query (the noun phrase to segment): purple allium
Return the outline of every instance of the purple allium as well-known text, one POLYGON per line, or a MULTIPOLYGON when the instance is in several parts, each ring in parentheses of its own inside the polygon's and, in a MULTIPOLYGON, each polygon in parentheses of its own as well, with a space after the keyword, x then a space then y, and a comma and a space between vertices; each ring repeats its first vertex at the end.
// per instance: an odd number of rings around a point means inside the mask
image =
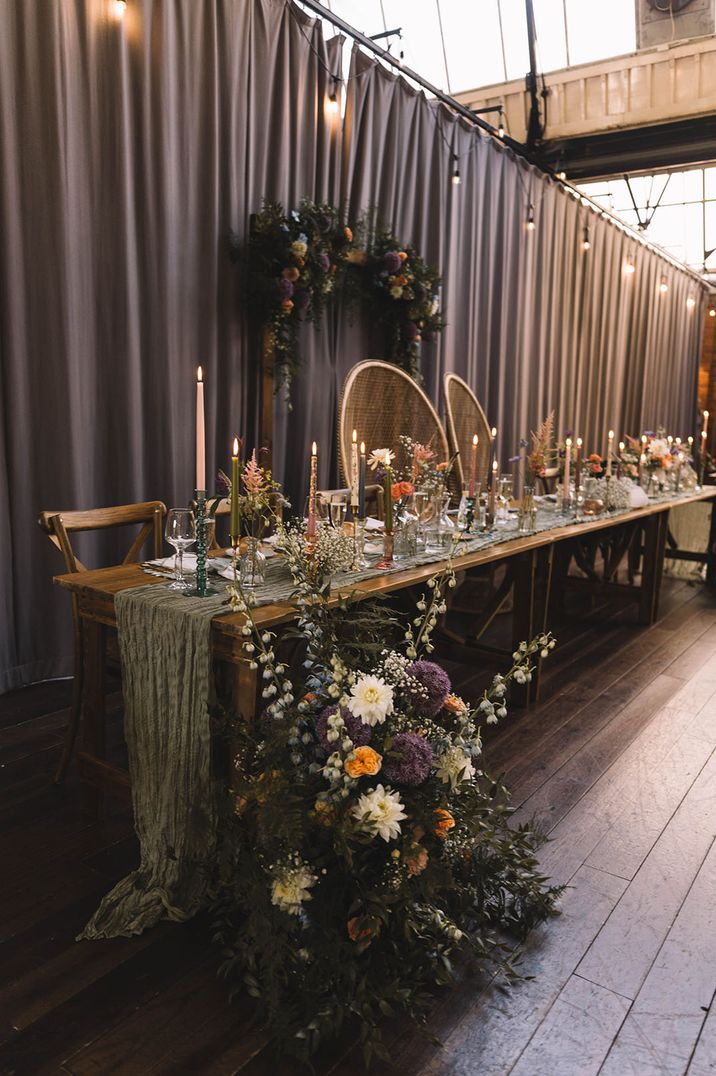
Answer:
POLYGON ((427 779, 433 760, 433 749, 425 738, 415 733, 400 733, 395 736, 391 749, 383 759, 382 773, 386 779, 396 784, 419 785, 427 779))
POLYGON ((389 274, 394 274, 399 273, 402 263, 398 253, 394 251, 388 251, 384 256, 384 265, 389 274))
MULTIPOLYGON (((340 711, 345 725, 345 733, 351 740, 355 747, 367 745, 371 737, 371 727, 363 724, 360 718, 354 715, 344 706, 340 711)), ((329 754, 335 750, 336 742, 330 742, 327 738, 328 728, 328 718, 336 714, 339 708, 337 704, 325 708, 320 715, 316 724, 316 736, 323 749, 329 754)))
POLYGON ((294 286, 292 282, 285 278, 282 277, 277 280, 276 288, 279 299, 284 300, 291 299, 294 293, 294 286))
POLYGON ((416 298, 419 302, 423 302, 426 298, 427 294, 426 290, 422 284, 416 284, 414 289, 416 298))
POLYGON ((419 660, 408 666, 405 671, 410 680, 417 681, 415 686, 408 683, 407 690, 416 711, 420 715, 426 717, 433 717, 439 712, 451 690, 451 684, 448 675, 440 666, 433 662, 424 660, 419 660))
POLYGON ((327 254, 322 251, 317 255, 316 260, 318 266, 323 273, 327 273, 330 267, 330 260, 327 254))
POLYGON ((322 214, 319 218, 319 226, 322 232, 325 233, 329 232, 331 230, 333 222, 331 217, 327 214, 322 214))

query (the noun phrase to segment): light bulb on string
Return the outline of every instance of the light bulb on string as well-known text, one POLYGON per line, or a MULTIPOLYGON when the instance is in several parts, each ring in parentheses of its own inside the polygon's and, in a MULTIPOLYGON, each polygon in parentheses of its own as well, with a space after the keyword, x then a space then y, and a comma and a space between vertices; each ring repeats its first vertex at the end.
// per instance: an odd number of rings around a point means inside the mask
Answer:
POLYGON ((667 282, 665 277, 662 277, 660 283, 659 287, 659 291, 663 294, 668 293, 669 286, 667 282))
POLYGON ((126 12, 127 4, 126 0, 112 0, 112 8, 114 16, 118 21, 122 20, 126 12))
POLYGON ((454 186, 460 186, 461 180, 458 164, 458 159, 457 155, 453 154, 453 172, 451 177, 451 181, 454 186))
POLYGON ((332 88, 328 96, 326 103, 326 111, 328 115, 333 116, 337 115, 339 111, 339 104, 337 94, 338 85, 340 80, 337 76, 333 75, 332 78, 332 88))
POLYGON ((500 107, 498 129, 498 134, 499 138, 503 139, 505 135, 504 120, 504 116, 502 107, 500 107))
POLYGON ((636 269, 633 257, 628 257, 625 267, 625 273, 630 276, 634 274, 636 269))
POLYGON ((696 304, 696 299, 692 296, 688 296, 686 301, 686 305, 689 310, 692 310, 696 304))
POLYGON ((528 213, 526 223, 526 229, 531 232, 535 230, 536 226, 534 216, 534 208, 531 203, 528 207, 528 213))
POLYGON ((716 317, 716 307, 711 307, 709 310, 709 317, 713 318, 716 317))
POLYGON ((562 181, 565 181, 567 177, 565 172, 564 170, 560 170, 557 174, 557 178, 562 181))
POLYGON ((583 236, 582 247, 585 251, 589 250, 591 245, 590 240, 589 226, 585 223, 583 231, 583 236))

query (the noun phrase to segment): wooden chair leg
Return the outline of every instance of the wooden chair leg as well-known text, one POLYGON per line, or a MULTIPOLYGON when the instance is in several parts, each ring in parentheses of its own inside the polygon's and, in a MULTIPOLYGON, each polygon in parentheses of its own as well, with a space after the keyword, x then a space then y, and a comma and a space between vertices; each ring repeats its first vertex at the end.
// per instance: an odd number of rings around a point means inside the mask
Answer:
POLYGON ((83 692, 84 684, 84 663, 83 644, 80 625, 76 621, 74 636, 74 674, 70 716, 65 735, 62 753, 54 778, 55 784, 63 784, 73 753, 81 718, 83 692))

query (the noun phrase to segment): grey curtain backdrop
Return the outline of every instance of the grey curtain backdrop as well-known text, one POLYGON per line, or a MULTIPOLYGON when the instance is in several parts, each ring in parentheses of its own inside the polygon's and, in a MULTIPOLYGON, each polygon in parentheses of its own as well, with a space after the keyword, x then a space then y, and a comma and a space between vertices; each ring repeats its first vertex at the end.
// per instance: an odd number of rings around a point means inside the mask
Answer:
MULTIPOLYGON (((684 436, 692 430, 704 301, 690 277, 579 205, 575 198, 354 50, 342 122, 324 111, 330 71, 339 70, 340 40, 324 42, 319 25, 283 0, 129 0, 123 21, 114 20, 110 0, 3 0, 0 14, 0 690, 71 671, 66 597, 50 585, 60 561, 35 524, 38 509, 94 506, 160 497, 170 504, 185 504, 193 483, 193 376, 199 362, 207 372, 208 471, 226 463, 232 433, 256 440, 258 356, 245 326, 242 271, 228 261, 228 230, 244 235, 264 196, 292 207, 304 196, 343 204, 352 219, 371 209, 442 270, 447 328, 438 343, 422 348, 426 390, 438 403, 443 372, 456 369, 473 385, 499 431, 501 456, 513 455, 518 439, 555 407, 559 426, 580 430, 588 447, 599 450, 607 427, 633 432, 662 423, 684 436), (524 230, 528 201, 535 205, 536 231, 524 230), (459 159, 461 186, 451 184, 453 153, 459 159), (589 219, 591 250, 581 250, 582 228, 589 219), (626 256, 635 257, 636 274, 624 276, 626 256)), ((275 403, 275 468, 298 508, 305 495, 307 448, 313 437, 322 444, 320 482, 336 481, 335 412, 343 377, 356 360, 381 355, 381 342, 367 318, 351 325, 334 309, 319 332, 303 332, 304 375, 294 384, 292 413, 279 395, 275 403)), ((86 558, 109 562, 121 548, 108 541, 83 543, 86 558)))

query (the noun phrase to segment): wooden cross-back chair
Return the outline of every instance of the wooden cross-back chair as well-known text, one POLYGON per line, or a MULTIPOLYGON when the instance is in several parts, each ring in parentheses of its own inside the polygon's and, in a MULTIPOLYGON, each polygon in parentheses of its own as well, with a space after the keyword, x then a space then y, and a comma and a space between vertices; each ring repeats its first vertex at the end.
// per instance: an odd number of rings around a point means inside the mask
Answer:
MULTIPOLYGON (((77 511, 46 510, 41 512, 38 519, 39 526, 62 555, 67 574, 79 573, 87 570, 78 557, 71 543, 70 535, 74 533, 104 530, 137 524, 140 528, 121 563, 126 564, 137 562, 146 543, 151 540, 152 557, 159 557, 162 552, 163 522, 167 509, 160 500, 134 504, 77 511)), ((72 594, 72 606, 75 668, 70 719, 67 727, 62 755, 55 776, 55 780, 58 784, 64 779, 72 754, 80 720, 83 685, 83 652, 82 626, 75 594, 72 594)))
MULTIPOLYGON (((380 520, 384 520, 384 487, 378 483, 367 483, 365 489, 365 507, 366 515, 380 520)), ((350 505, 350 488, 341 488, 339 489, 322 489, 316 491, 316 497, 329 503, 332 497, 338 495, 345 495, 350 505)))
POLYGON ((344 480, 350 480, 352 430, 356 429, 359 441, 365 442, 367 454, 386 447, 398 452, 400 435, 406 435, 423 444, 431 445, 439 461, 447 460, 449 456, 448 441, 437 411, 423 390, 405 371, 393 364, 376 360, 366 360, 351 368, 343 387, 339 409, 338 438, 339 457, 344 480))
POLYGON ((477 471, 477 481, 485 488, 489 463, 490 445, 490 427, 483 409, 473 391, 463 379, 454 373, 448 373, 444 376, 443 387, 447 430, 451 453, 459 453, 457 457, 455 467, 461 490, 467 487, 469 477, 473 435, 478 434, 477 471))

